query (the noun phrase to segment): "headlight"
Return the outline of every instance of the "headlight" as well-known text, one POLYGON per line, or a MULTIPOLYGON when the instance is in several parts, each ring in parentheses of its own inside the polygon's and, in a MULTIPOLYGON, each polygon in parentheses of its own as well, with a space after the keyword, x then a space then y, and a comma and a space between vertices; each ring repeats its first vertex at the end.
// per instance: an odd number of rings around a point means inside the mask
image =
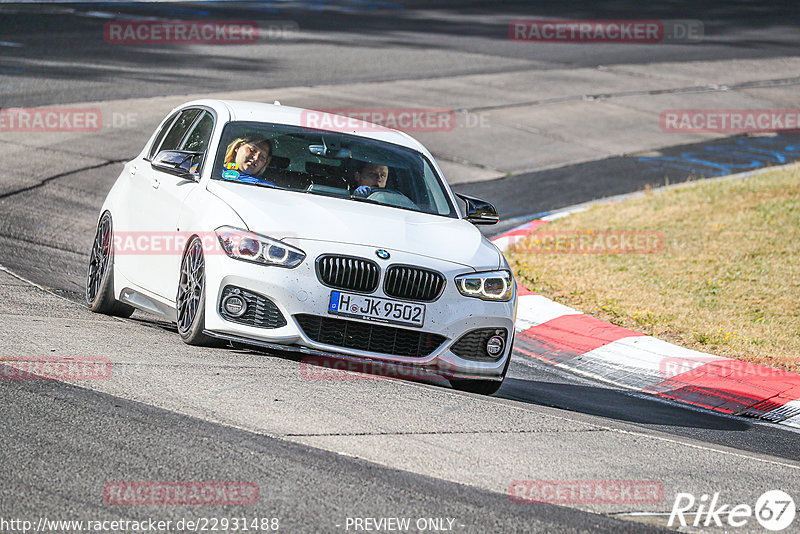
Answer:
POLYGON ((290 268, 297 267, 305 258, 305 253, 301 250, 280 241, 244 230, 231 227, 223 226, 215 231, 222 248, 229 257, 236 259, 268 265, 290 268))
POLYGON ((513 294, 513 277, 509 271, 494 271, 492 272, 483 272, 460 275, 455 278, 456 285, 460 293, 465 296, 479 298, 483 300, 502 301, 506 301, 510 300, 513 294))

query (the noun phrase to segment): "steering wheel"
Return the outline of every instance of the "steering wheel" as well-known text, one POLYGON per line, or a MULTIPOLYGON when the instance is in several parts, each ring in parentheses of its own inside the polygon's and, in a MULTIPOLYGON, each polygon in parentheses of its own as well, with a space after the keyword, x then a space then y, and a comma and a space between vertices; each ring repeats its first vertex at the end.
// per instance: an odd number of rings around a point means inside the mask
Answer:
POLYGON ((388 189, 378 188, 374 188, 366 198, 384 204, 392 206, 407 208, 415 210, 419 210, 418 206, 405 195, 399 191, 388 189))

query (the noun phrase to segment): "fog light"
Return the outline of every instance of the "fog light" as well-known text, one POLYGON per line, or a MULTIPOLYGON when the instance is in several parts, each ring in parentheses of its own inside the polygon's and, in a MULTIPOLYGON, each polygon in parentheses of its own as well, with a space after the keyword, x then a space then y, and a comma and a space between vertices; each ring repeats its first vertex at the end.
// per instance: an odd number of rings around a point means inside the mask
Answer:
POLYGON ((501 354, 504 348, 504 339, 499 336, 493 336, 489 338, 486 344, 486 349, 487 353, 491 356, 497 356, 501 354))
POLYGON ((243 298, 237 295, 232 294, 225 297, 222 303, 223 308, 226 312, 228 314, 234 317, 241 317, 246 312, 247 306, 243 298))

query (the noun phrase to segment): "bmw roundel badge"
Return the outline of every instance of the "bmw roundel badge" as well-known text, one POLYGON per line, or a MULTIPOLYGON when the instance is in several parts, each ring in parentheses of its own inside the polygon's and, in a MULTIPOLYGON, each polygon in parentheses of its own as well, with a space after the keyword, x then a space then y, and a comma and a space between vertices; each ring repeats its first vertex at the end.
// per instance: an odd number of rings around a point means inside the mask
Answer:
POLYGON ((390 256, 389 252, 383 249, 376 249, 376 255, 381 259, 387 260, 390 256))

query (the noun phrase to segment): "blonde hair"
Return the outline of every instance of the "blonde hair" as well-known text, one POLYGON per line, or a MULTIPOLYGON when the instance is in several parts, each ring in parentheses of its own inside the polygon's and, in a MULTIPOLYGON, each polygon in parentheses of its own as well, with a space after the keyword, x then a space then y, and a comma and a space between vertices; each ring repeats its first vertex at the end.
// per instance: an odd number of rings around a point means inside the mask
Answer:
POLYGON ((226 151, 223 163, 226 165, 229 163, 234 161, 237 151, 243 144, 252 144, 258 146, 266 146, 269 150, 268 162, 272 155, 272 144, 270 140, 266 138, 248 137, 241 137, 236 139, 231 143, 229 145, 226 151))

